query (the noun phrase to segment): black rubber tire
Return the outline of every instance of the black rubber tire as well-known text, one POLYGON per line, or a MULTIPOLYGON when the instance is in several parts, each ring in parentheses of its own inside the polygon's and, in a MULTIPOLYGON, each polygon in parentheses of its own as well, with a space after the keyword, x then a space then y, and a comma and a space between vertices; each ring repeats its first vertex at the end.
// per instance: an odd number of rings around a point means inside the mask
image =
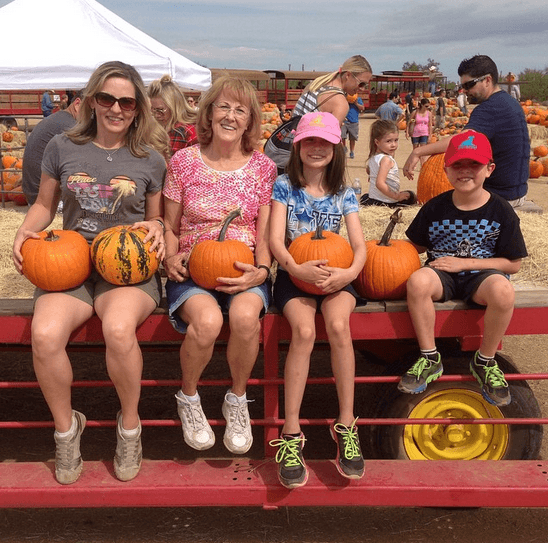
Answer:
MULTIPOLYGON (((396 384, 380 385, 376 396, 367 400, 368 405, 359 406, 361 416, 368 418, 397 418, 408 417, 413 408, 428 396, 441 390, 460 388, 477 391, 479 387, 477 381, 460 383, 435 381, 429 384, 426 392, 416 395, 400 393, 396 384)), ((363 428, 362 446, 365 457, 381 459, 409 459, 403 444, 404 426, 373 426, 363 428)), ((523 460, 538 459, 542 442, 543 432, 543 425, 510 425, 508 446, 502 460, 523 460)), ((500 408, 505 418, 540 418, 541 414, 538 403, 528 384, 523 381, 510 381, 509 385, 512 399, 510 405, 500 408)), ((442 356, 445 374, 469 374, 469 366, 473 353, 464 353, 460 352, 442 356)), ((415 361, 416 357, 405 357, 389 366, 384 375, 402 375, 415 361)), ((518 372, 511 362, 498 354, 496 358, 502 371, 507 374, 518 372)))

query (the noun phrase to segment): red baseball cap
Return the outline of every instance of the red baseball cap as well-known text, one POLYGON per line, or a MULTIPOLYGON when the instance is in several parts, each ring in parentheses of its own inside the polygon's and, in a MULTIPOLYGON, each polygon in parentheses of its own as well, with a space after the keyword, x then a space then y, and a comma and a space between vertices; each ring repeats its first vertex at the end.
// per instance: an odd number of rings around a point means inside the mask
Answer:
POLYGON ((451 166, 455 162, 462 159, 469 159, 482 164, 487 164, 493 160, 490 142, 484 134, 471 130, 467 130, 452 137, 445 153, 445 167, 451 166))

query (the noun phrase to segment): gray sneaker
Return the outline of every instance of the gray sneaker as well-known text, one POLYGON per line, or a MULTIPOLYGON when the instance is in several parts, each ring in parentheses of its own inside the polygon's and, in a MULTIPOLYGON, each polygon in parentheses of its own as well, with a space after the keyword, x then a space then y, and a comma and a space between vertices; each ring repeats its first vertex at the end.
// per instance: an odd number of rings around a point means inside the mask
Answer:
POLYGON ((247 404, 250 400, 244 400, 243 402, 239 402, 236 395, 229 391, 225 395, 222 411, 223 415, 226 420, 226 427, 223 441, 227 449, 234 454, 244 454, 252 447, 253 440, 248 409, 247 404))
POLYGON ((117 415, 117 425, 116 429, 117 439, 117 445, 114 460, 114 469, 116 477, 122 481, 128 481, 134 479, 140 471, 142 460, 141 429, 140 421, 138 427, 138 435, 131 438, 124 437, 122 434, 122 413, 120 410, 117 415))
POLYGON ((55 464, 55 475, 58 482, 66 485, 71 484, 77 481, 83 469, 83 463, 80 452, 80 439, 86 424, 86 418, 82 413, 72 410, 72 416, 76 421, 76 432, 72 437, 64 438, 58 437, 57 431, 53 434, 56 443, 55 464))
POLYGON ((196 402, 191 402, 177 394, 175 395, 178 406, 178 415, 181 420, 184 440, 189 446, 197 450, 205 450, 211 448, 215 442, 215 436, 203 411, 200 401, 196 402))

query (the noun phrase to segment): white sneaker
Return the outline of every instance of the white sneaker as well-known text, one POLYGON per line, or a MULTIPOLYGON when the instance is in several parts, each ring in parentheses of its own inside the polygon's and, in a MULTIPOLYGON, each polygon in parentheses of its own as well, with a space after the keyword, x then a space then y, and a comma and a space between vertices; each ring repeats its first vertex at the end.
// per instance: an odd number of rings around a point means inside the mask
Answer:
POLYGON ((137 436, 129 438, 122 435, 122 418, 120 410, 117 415, 117 425, 116 429, 117 439, 117 445, 114 460, 114 469, 116 477, 122 481, 129 481, 136 477, 139 472, 142 463, 141 424, 139 421, 137 436))
POLYGON ((251 447, 253 440, 248 409, 247 404, 250 400, 239 401, 236 395, 229 391, 225 395, 222 411, 223 415, 226 420, 226 427, 223 441, 227 449, 234 454, 242 454, 247 452, 251 447))
POLYGON ((86 418, 82 413, 72 410, 72 419, 76 421, 76 430, 73 435, 65 438, 59 437, 57 432, 53 433, 56 444, 55 461, 55 475, 58 482, 66 485, 71 484, 77 481, 83 469, 83 463, 80 452, 80 439, 86 424, 86 418))
POLYGON ((200 401, 194 402, 189 401, 178 393, 175 395, 178 406, 178 415, 181 420, 184 440, 189 446, 197 450, 205 450, 211 448, 215 442, 215 436, 203 411, 200 401))

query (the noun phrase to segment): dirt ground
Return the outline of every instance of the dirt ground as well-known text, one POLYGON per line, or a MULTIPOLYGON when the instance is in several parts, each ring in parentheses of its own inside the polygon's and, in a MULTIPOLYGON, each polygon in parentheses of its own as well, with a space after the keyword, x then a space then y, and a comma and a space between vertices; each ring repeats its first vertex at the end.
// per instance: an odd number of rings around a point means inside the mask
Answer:
MULTIPOLYGON (((258 508, 205 508, 16 510, 0 510, 0 542, 5 543, 37 542, 97 543, 180 542, 256 543, 263 542, 343 543, 365 542, 388 543, 466 541, 488 543, 513 543, 517 541, 546 542, 545 527, 548 520, 548 509, 520 509, 352 508, 284 508, 273 511, 264 511, 258 508)), ((13 458, 23 461, 53 458, 53 441, 50 430, 39 431, 41 442, 33 448, 28 431, 14 430, 0 444, 0 461, 13 458)), ((544 371, 544 356, 548 351, 548 336, 506 337, 503 346, 503 354, 509 355, 523 372, 544 371)), ((174 428, 155 433, 148 428, 144 453, 148 458, 193 454, 184 450, 179 429, 174 428)), ((95 429, 84 434, 85 459, 109 458, 115 447, 115 439, 112 430, 95 429)), ((364 167, 367 154, 368 132, 372 119, 369 115, 360 121, 360 138, 356 150, 356 158, 347 162, 349 179, 360 178, 364 192, 368 189, 364 167)), ((7 379, 32 379, 30 353, 0 353, 0 362, 7 379)), ((175 416, 169 390, 160 399, 151 392, 143 391, 142 417, 158 418, 175 416)), ((76 379, 93 374, 105 379, 103 354, 81 353, 73 355, 76 379)), ((179 378, 177 352, 145 354, 145 379, 149 368, 154 368, 153 376, 157 377, 158 365, 166 369, 165 379, 179 378)), ((110 416, 115 410, 116 399, 111 390, 92 398, 83 391, 75 391, 75 402, 85 401, 92 419, 107 405, 110 416)), ((29 391, 25 401, 29 419, 44 419, 49 415, 39 391, 29 391)), ((530 184, 529 197, 548 211, 547 177, 530 184)), ((9 390, 0 393, 0 419, 13 420, 12 409, 21 409, 9 390)), ((531 382, 544 416, 548 415, 548 386, 546 382, 531 382)), ((402 134, 396 158, 401 169, 411 149, 411 144, 402 134)), ((207 370, 226 378, 226 366, 222 363, 207 370)), ((416 180, 411 182, 402 177, 402 188, 416 189, 416 180)), ((328 365, 327 355, 319 353, 317 365, 328 365)), ((203 402, 215 406, 220 400, 211 398, 203 402)), ((548 450, 545 444, 540 455, 548 460, 548 450)), ((367 360, 358 355, 356 364, 366 364, 367 360)))

